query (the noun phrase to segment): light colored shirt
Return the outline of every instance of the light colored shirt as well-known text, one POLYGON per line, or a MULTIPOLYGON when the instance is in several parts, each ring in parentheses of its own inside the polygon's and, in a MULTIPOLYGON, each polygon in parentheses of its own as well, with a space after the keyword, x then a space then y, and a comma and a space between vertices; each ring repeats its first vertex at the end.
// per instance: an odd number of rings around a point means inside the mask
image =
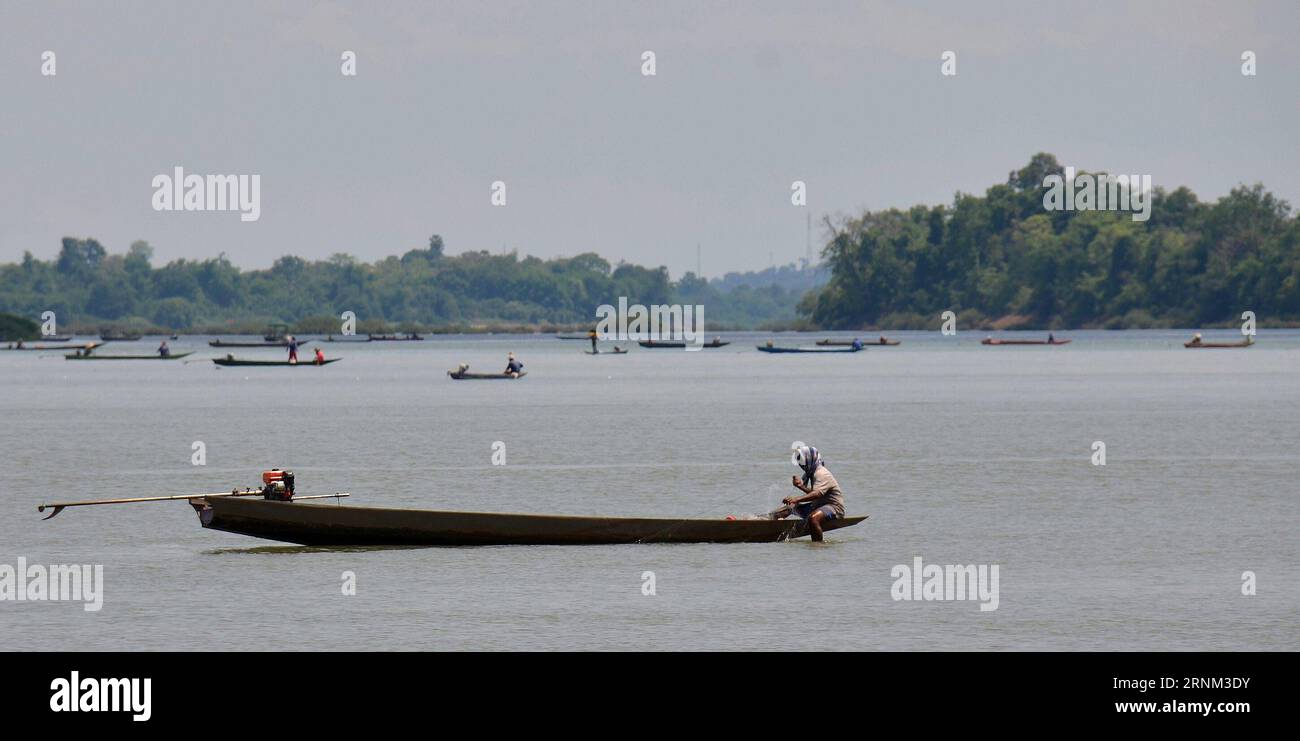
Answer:
POLYGON ((814 510, 828 504, 832 507, 837 517, 844 517, 845 513, 842 491, 833 475, 823 466, 819 466, 814 474, 812 484, 812 493, 818 495, 818 499, 812 502, 814 510))

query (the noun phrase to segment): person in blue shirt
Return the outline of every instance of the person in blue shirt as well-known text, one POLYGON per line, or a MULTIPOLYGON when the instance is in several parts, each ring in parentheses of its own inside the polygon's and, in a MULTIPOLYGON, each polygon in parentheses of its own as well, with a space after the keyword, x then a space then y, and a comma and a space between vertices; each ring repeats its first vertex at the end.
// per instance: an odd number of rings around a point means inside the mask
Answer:
POLYGON ((510 377, 518 378, 521 373, 523 368, 523 364, 517 360, 513 352, 509 352, 508 355, 508 363, 504 374, 512 376, 510 377))
POLYGON ((856 351, 863 349, 863 344, 860 339, 855 337, 852 344, 852 349, 856 351))

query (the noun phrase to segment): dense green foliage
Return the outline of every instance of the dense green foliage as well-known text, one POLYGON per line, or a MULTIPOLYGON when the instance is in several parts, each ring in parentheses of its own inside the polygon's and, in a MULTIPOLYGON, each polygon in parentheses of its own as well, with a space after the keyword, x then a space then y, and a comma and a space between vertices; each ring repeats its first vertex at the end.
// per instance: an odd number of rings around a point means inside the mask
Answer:
POLYGON ((25 340, 37 339, 39 335, 39 324, 23 317, 0 313, 0 341, 25 340))
MULTIPOLYGON (((345 254, 312 263, 293 256, 282 257, 268 270, 241 271, 222 256, 202 261, 178 260, 158 268, 151 267, 152 249, 144 241, 133 244, 125 255, 112 255, 94 239, 65 238, 56 261, 38 261, 27 252, 21 263, 0 266, 0 308, 27 317, 54 310, 61 328, 91 328, 110 325, 143 328, 256 330, 268 322, 288 322, 298 331, 337 332, 341 312, 354 311, 362 331, 375 331, 391 325, 403 328, 532 327, 591 324, 601 303, 617 304, 619 296, 644 305, 685 302, 663 266, 655 269, 626 264, 614 266, 594 253, 548 260, 477 251, 447 257, 441 237, 433 236, 428 247, 366 265, 345 254)), ((692 303, 708 300, 707 322, 712 326, 752 326, 772 319, 791 319, 801 292, 770 286, 754 291, 743 285, 724 292, 688 275, 681 282, 692 303)))
POLYGON ((1062 327, 1195 326, 1239 321, 1242 311, 1254 311, 1262 324, 1300 322, 1300 227, 1288 204, 1257 186, 1236 188, 1215 203, 1202 203, 1185 187, 1169 192, 1155 188, 1149 221, 1135 221, 1124 211, 1045 211, 1043 177, 1064 171, 1053 156, 1041 153, 1004 183, 988 189, 982 197, 958 193, 952 205, 869 212, 838 224, 822 255, 833 273, 827 286, 803 299, 799 311, 824 327, 905 326, 933 328, 944 310, 957 313, 963 325, 1062 327))

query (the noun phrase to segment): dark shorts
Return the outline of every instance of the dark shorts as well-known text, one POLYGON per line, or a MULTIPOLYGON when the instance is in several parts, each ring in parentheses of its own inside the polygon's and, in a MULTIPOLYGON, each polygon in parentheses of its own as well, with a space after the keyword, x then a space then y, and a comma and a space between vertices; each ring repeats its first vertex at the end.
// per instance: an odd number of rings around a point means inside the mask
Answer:
POLYGON ((820 507, 814 508, 812 503, 803 503, 795 506, 793 512, 798 516, 806 520, 815 512, 819 511, 823 513, 825 520, 835 520, 837 516, 832 505, 823 505, 820 507))

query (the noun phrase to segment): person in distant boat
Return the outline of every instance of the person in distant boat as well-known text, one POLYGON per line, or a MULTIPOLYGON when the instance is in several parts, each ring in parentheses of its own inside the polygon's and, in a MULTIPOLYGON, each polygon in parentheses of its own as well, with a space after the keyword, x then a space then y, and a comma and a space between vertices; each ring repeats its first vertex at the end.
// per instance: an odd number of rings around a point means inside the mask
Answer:
POLYGON ((598 352, 597 344, 598 334, 595 327, 588 332, 588 337, 591 343, 592 349, 593 354, 599 353, 598 352))
POLYGON ((715 346, 720 346, 721 342, 721 340, 720 336, 715 336, 712 343, 715 346))
POLYGON ((170 349, 166 340, 163 340, 158 348, 158 352, 159 356, 164 358, 169 357, 171 353, 170 349))
POLYGON ((820 454, 815 447, 800 446, 795 453, 795 462, 803 471, 802 481, 799 476, 792 477, 792 485, 803 494, 784 498, 784 502, 790 509, 778 516, 782 519, 792 513, 805 518, 812 540, 818 542, 823 540, 823 523, 844 517, 845 513, 842 493, 833 475, 828 471, 820 454))
POLYGON ((1191 345, 1198 345, 1202 344, 1203 340, 1201 333, 1197 332, 1194 335, 1191 341, 1191 345))
POLYGON ((517 360, 513 352, 509 352, 508 355, 508 362, 504 373, 514 378, 518 378, 522 372, 523 364, 517 360))
POLYGON ((292 336, 287 336, 287 344, 289 356, 288 362, 295 365, 298 361, 298 352, 299 342, 292 336))
POLYGON ((315 350, 314 360, 315 364, 319 365, 323 365, 325 361, 325 356, 322 349, 318 346, 315 350))
POLYGON ((852 343, 852 349, 856 350, 860 350, 863 348, 863 344, 859 339, 855 337, 852 343))
POLYGON ((766 347, 771 348, 775 347, 774 346, 774 342, 770 339, 766 341, 766 347))
POLYGON ((1054 334, 1053 333, 1049 331, 1048 342, 1048 344, 1054 344, 1055 342, 1054 334))

